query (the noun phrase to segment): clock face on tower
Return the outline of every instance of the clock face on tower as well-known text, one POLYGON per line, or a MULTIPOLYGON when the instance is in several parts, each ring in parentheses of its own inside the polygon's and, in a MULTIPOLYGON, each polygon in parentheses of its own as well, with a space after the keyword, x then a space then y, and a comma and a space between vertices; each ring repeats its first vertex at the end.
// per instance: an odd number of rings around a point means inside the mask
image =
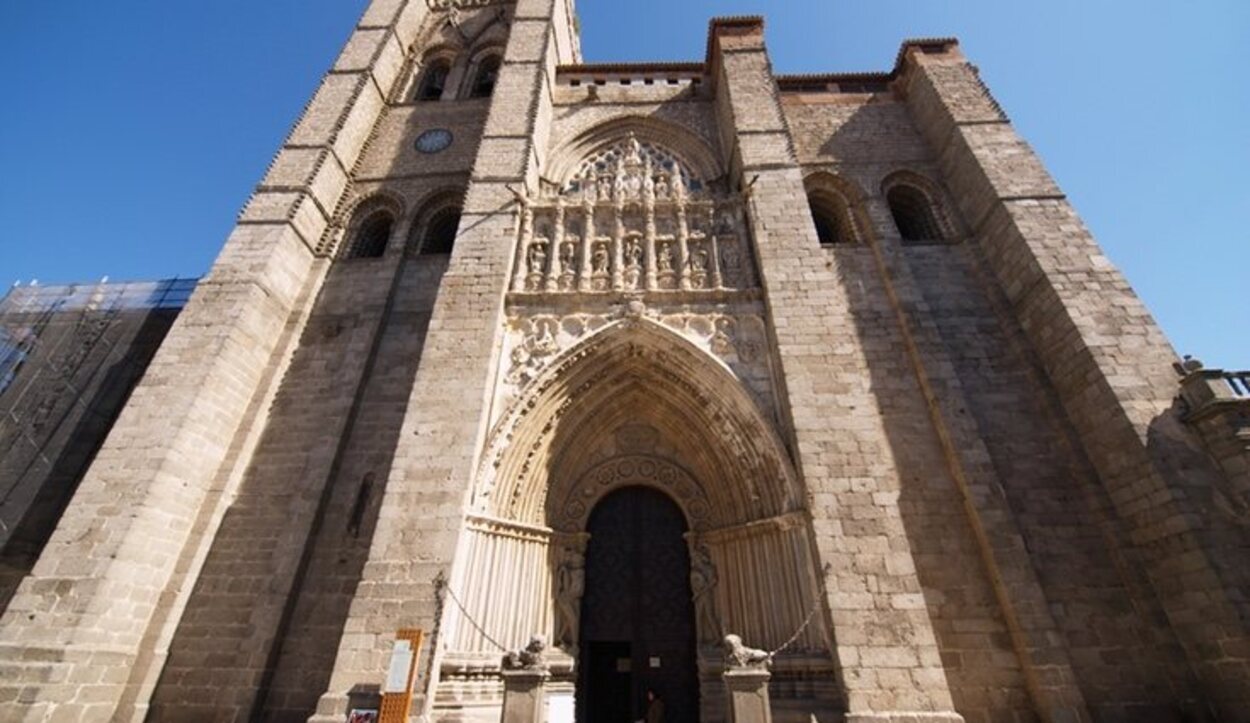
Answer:
POLYGON ((416 150, 423 153, 430 154, 441 152, 451 145, 453 141, 453 135, 450 130, 441 128, 427 130, 416 139, 415 144, 416 150))

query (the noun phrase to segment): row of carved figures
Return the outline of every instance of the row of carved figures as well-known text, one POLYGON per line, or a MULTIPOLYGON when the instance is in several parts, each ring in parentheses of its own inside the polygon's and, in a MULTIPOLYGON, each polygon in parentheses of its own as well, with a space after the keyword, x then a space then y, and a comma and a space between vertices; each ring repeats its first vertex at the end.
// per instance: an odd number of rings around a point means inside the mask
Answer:
POLYGON ((739 206, 723 204, 713 215, 711 206, 658 221, 653 214, 628 215, 616 208, 608 225, 613 235, 594 235, 594 211, 571 214, 561 204, 553 209, 525 209, 512 290, 518 292, 599 292, 668 289, 701 290, 750 288, 755 285, 739 206))
POLYGON ((668 202, 681 203, 692 197, 701 197, 704 190, 704 184, 683 170, 682 163, 666 152, 650 144, 644 146, 632 133, 623 141, 586 160, 575 177, 561 189, 561 195, 570 200, 580 199, 584 203, 645 203, 649 205, 668 202))

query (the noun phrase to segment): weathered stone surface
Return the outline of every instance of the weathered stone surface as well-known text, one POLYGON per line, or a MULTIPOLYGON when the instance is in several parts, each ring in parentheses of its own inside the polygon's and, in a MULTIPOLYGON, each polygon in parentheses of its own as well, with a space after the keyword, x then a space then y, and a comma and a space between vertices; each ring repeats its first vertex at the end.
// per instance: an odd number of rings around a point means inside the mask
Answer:
MULTIPOLYGON (((156 354, 0 623, 0 718, 18 720, 265 720, 337 722, 382 686, 396 629, 427 631, 413 711, 429 720, 539 720, 544 687, 564 698, 589 686, 597 632, 581 628, 585 600, 635 594, 624 571, 609 594, 587 529, 601 499, 640 485, 665 492, 683 512, 685 558, 663 562, 687 593, 636 606, 682 624, 688 649, 634 650, 615 664, 702 720, 902 722, 1241 720, 1250 704, 1247 376, 1189 370, 1181 402, 1168 342, 952 41, 909 42, 890 75, 776 77, 756 17, 715 20, 702 64, 582 66, 572 0, 374 0, 245 208, 214 266, 156 354), (535 631, 553 641, 549 678, 501 670, 499 646, 518 647, 535 631), (716 641, 731 630, 770 650, 771 672, 726 670, 716 641), (439 101, 415 100, 430 49, 452 61, 439 101), (502 62, 492 90, 482 60, 498 53, 502 62)), ((12 499, 25 511, 38 494, 27 484, 12 499)))

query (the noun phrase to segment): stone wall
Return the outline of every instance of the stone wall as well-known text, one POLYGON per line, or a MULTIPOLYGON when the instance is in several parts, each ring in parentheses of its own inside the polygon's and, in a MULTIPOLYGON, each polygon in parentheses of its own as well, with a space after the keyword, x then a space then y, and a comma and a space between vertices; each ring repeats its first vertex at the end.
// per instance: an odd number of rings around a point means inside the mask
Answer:
POLYGON ((14 353, 0 397, 0 488, 0 611, 6 606, 22 578, 30 572, 95 455, 194 286, 194 281, 174 281, 178 293, 164 301, 150 295, 168 290, 170 283, 131 285, 101 283, 70 287, 20 287, 0 302, 0 332, 11 345, 0 354, 14 353))
MULTIPOLYGON (((540 569, 552 525, 543 494, 565 490, 613 454, 635 453, 640 428, 665 437, 647 449, 688 456, 689 487, 720 485, 707 499, 732 511, 724 525, 692 524, 723 568, 762 565, 795 582, 780 612, 754 634, 778 645, 814 598, 820 618, 801 638, 801 654, 779 657, 773 700, 780 720, 926 721, 1240 720, 1247 702, 1244 409, 1201 418, 1177 402, 1172 349, 951 40, 908 43, 892 74, 777 78, 756 17, 714 20, 704 63, 584 67, 568 0, 436 3, 375 0, 262 181, 225 248, 127 404, 49 544, 0 624, 0 717, 28 720, 342 720, 352 696, 377 694, 397 629, 425 629, 415 712, 443 721, 497 715, 496 652, 445 605, 442 584, 465 585, 484 535, 519 530, 540 569), (640 139, 699 169, 714 276, 721 272, 718 235, 744 243, 738 281, 695 279, 685 198, 672 195, 670 169, 643 180, 640 139), (564 268, 565 221, 610 217, 615 271, 595 279, 590 235, 564 268), (596 188, 565 185, 584 160, 613 147, 639 184, 632 207, 596 187, 632 179, 594 174, 596 188), (895 183, 912 184, 934 211, 934 238, 906 239, 886 196, 895 183), (431 212, 464 204, 451 257, 416 254, 431 212), (807 198, 817 188, 842 199, 847 242, 823 247, 807 198), (499 46, 504 59, 492 98, 462 98, 472 55, 499 46), (440 103, 412 100, 431 47, 458 58, 440 103), (350 258, 360 221, 375 210, 392 214, 391 238, 380 258, 350 258), (775 526, 795 560, 771 561, 745 541, 775 526), (646 241, 638 279, 622 280, 626 231, 646 241), (453 130, 451 146, 433 155, 416 150, 417 137, 437 127, 453 130), (672 232, 681 269, 657 263, 658 236, 672 232)), ((553 625, 550 569, 500 577, 531 590, 526 625, 553 625)), ((749 630, 761 605, 717 592, 722 615, 749 630)), ((717 714, 713 658, 702 656, 704 716, 717 714)), ((469 600, 481 616, 498 615, 499 600, 469 600)))

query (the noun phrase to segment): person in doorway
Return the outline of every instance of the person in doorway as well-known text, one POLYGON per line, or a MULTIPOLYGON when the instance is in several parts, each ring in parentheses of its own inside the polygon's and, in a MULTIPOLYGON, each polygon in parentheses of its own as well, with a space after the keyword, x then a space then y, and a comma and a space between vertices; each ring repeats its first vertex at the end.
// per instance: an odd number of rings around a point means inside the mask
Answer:
POLYGON ((646 693, 647 702, 645 716, 639 723, 663 723, 664 719, 664 704, 660 695, 653 690, 648 689, 646 693))

